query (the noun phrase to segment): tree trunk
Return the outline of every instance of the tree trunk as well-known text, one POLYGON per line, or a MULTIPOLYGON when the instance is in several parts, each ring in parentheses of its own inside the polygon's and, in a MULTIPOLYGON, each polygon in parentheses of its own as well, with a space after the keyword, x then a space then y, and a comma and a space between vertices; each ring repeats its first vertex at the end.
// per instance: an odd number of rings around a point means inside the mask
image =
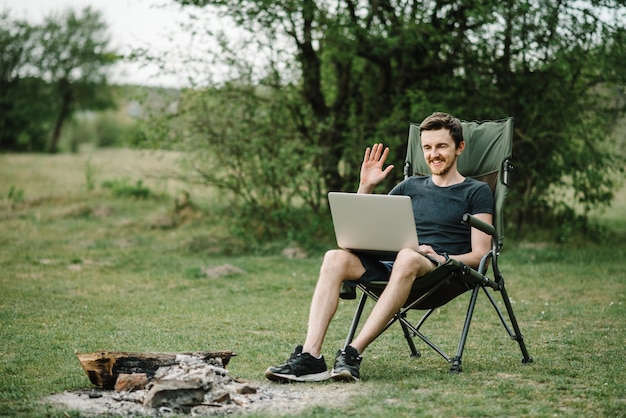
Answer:
POLYGON ((48 148, 48 153, 56 153, 58 149, 58 144, 62 130, 62 127, 65 121, 70 115, 71 104, 73 100, 73 96, 70 83, 66 80, 61 80, 59 84, 59 90, 61 94, 61 104, 58 116, 57 117, 52 135, 50 144, 48 148))

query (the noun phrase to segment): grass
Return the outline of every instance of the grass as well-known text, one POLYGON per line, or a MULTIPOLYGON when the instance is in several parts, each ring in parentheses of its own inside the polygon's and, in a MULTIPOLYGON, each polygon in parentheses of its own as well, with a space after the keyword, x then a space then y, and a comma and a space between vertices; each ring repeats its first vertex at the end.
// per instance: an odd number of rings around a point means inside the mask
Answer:
MULTIPOLYGON (((228 365, 232 375, 261 382, 266 366, 283 361, 297 343, 303 339, 310 296, 316 280, 321 253, 305 259, 286 259, 281 256, 223 256, 227 242, 220 219, 212 211, 172 224, 162 220, 173 217, 173 197, 183 186, 151 175, 171 167, 171 155, 145 155, 122 149, 74 155, 0 155, 0 402, 0 416, 76 416, 70 411, 62 411, 39 402, 45 395, 91 386, 74 353, 100 350, 151 351, 232 350, 239 354, 228 365), (146 200, 115 195, 99 184, 123 179, 133 185, 139 179, 154 192, 146 200), (227 264, 235 266, 246 272, 217 278, 203 276, 202 269, 227 264)), ((304 416, 537 417, 560 416, 618 417, 626 415, 626 383, 621 362, 625 355, 626 225, 624 213, 626 190, 617 197, 619 206, 602 215, 612 230, 601 244, 508 243, 500 263, 534 364, 523 366, 518 346, 506 335, 487 303, 479 303, 471 329, 461 374, 449 374, 445 361, 421 343, 422 359, 410 359, 400 330, 389 331, 367 349, 358 394, 341 408, 311 407, 304 416)), ((463 296, 435 314, 427 330, 453 352, 467 301, 463 296)), ((342 300, 325 342, 327 362, 344 340, 355 304, 342 300)), ((200 201, 204 197, 195 190, 191 198, 200 201)), ((314 392, 318 385, 303 385, 314 392)))

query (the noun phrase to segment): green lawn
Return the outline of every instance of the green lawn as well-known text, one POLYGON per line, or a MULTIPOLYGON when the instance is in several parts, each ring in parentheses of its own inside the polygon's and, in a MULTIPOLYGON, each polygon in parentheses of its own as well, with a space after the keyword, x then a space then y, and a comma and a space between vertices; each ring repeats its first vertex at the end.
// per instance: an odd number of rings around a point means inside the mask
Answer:
MULTIPOLYGON (((202 217, 189 216, 170 226, 174 205, 171 197, 183 186, 149 175, 171 164, 171 154, 161 157, 122 150, 84 155, 0 155, 0 416, 67 416, 72 411, 60 411, 38 402, 47 395, 91 386, 73 353, 101 350, 150 351, 232 350, 238 354, 229 365, 231 375, 262 382, 265 367, 282 361, 304 337, 309 302, 322 254, 311 254, 307 259, 288 259, 281 256, 223 256, 226 240, 220 219, 209 211, 202 217), (100 185, 102 180, 140 180, 155 193, 149 199, 116 196, 100 185), (206 277, 202 270, 229 264, 245 272, 217 278, 206 277)), ((468 341, 461 374, 449 374, 445 361, 421 343, 422 359, 411 359, 399 328, 385 334, 367 350, 362 367, 362 378, 356 397, 341 408, 311 407, 305 416, 405 416, 438 417, 562 416, 617 417, 626 415, 626 382, 621 361, 625 357, 626 223, 624 192, 620 193, 617 206, 602 216, 613 229, 600 244, 507 243, 500 262, 534 364, 522 365, 518 345, 509 339, 487 303, 479 303, 468 341)), ((463 296, 434 315, 428 330, 450 347, 458 337, 467 301, 463 296)), ((344 339, 355 304, 342 300, 326 341, 324 353, 329 362, 344 339)), ((195 190, 191 197, 199 202, 204 197, 195 190)), ((314 392, 318 385, 303 385, 314 392)))

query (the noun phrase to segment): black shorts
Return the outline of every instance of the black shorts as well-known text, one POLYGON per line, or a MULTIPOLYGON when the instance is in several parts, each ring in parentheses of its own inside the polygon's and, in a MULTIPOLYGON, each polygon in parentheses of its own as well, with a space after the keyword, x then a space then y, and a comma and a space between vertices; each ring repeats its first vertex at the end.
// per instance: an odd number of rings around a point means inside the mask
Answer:
POLYGON ((360 282, 383 281, 388 281, 390 277, 394 262, 392 261, 383 261, 369 255, 363 254, 355 253, 360 260, 365 270, 365 272, 358 281, 360 282))
MULTIPOLYGON (((346 281, 347 283, 351 283, 355 286, 357 282, 365 283, 375 281, 387 281, 389 280, 394 263, 394 261, 380 260, 373 256, 361 253, 354 253, 360 260, 365 270, 365 272, 358 281, 346 281)), ((440 264, 429 257, 426 257, 430 260, 437 266, 440 264)))

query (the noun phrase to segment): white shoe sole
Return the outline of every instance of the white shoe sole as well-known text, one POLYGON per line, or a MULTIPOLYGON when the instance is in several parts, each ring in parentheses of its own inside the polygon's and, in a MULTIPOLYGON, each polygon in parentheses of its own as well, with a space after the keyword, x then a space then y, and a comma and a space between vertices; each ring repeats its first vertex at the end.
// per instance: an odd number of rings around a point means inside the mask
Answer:
POLYGON ((331 375, 331 379, 335 381, 350 382, 358 382, 359 378, 355 377, 347 370, 339 371, 341 372, 335 372, 334 369, 331 375))
POLYGON ((330 375, 328 371, 322 372, 321 373, 298 376, 292 374, 288 374, 274 373, 268 370, 265 374, 266 378, 272 381, 287 382, 315 382, 324 381, 330 379, 330 375))

